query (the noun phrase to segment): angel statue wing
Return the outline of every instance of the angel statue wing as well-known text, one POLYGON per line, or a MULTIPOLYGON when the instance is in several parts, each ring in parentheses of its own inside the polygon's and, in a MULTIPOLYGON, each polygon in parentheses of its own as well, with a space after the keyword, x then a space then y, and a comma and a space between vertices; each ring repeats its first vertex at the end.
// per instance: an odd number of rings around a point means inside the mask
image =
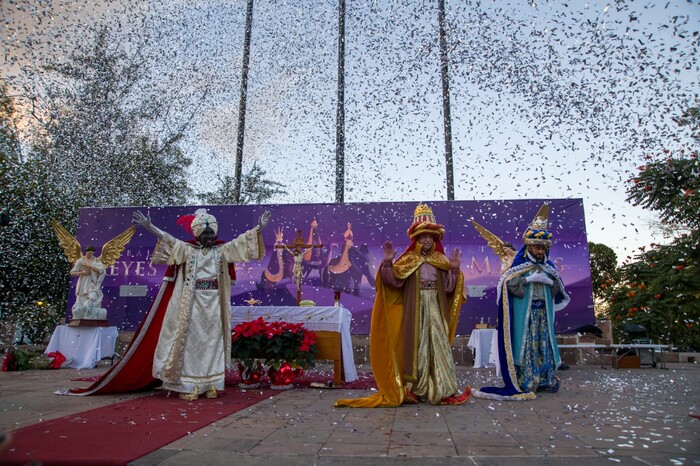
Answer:
POLYGON ((136 229, 136 225, 132 225, 131 227, 121 233, 111 240, 104 244, 102 248, 101 255, 97 258, 107 267, 112 266, 120 256, 124 249, 131 239, 136 229))
POLYGON ((51 221, 52 226, 57 236, 59 244, 63 249, 64 253, 71 265, 75 264, 76 261, 82 257, 82 253, 80 244, 75 237, 72 236, 62 225, 52 218, 51 221))
POLYGON ((482 226, 472 219, 469 220, 475 228, 480 234, 486 240, 489 247, 491 247, 498 256, 502 262, 507 256, 505 249, 505 243, 497 236, 482 226))

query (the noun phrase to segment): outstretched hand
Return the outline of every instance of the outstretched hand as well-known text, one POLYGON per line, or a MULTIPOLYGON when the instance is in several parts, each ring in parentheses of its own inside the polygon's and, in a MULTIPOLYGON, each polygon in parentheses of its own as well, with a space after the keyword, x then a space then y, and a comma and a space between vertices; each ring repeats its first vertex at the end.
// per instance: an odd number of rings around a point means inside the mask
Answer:
POLYGON ((383 246, 384 254, 384 261, 392 261, 396 255, 396 251, 393 249, 393 245, 390 241, 386 241, 383 246))
POLYGON ((267 209, 260 217, 258 223, 258 227, 261 232, 269 222, 271 217, 271 212, 267 209))
POLYGON ((133 214, 133 222, 147 229, 152 223, 151 224, 150 214, 145 215, 139 211, 135 211, 133 214))
POLYGON ((139 211, 135 211, 133 214, 133 222, 138 224, 152 234, 159 238, 163 238, 164 232, 151 223, 150 214, 144 215, 139 211))
POLYGON ((452 252, 450 262, 451 268, 455 269, 459 269, 461 264, 461 252, 459 248, 455 248, 452 252))

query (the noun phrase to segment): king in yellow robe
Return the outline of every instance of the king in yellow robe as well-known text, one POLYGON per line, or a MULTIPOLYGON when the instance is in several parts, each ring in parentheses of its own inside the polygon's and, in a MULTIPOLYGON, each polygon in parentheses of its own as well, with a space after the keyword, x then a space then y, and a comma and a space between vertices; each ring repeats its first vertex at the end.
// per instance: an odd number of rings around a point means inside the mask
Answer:
POLYGON ((440 242, 445 230, 434 221, 434 217, 428 206, 420 205, 416 210, 414 223, 408 231, 412 244, 401 257, 392 264, 393 248, 389 242, 385 246, 385 260, 376 278, 377 291, 373 308, 370 332, 370 360, 378 391, 371 396, 355 399, 342 399, 335 402, 335 407, 395 407, 405 403, 424 401, 434 404, 462 404, 471 396, 469 387, 460 395, 451 349, 462 304, 465 302, 463 275, 459 269, 459 250, 454 250, 451 260, 446 257, 440 242), (429 214, 426 219, 426 208, 429 214))

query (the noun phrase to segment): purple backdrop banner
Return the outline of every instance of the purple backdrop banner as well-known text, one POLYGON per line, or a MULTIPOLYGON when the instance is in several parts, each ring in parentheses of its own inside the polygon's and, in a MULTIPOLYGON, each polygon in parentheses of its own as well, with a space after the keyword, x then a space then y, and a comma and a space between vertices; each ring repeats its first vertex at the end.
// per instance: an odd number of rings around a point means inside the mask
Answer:
MULTIPOLYGON (((238 283, 233 287, 231 300, 234 305, 247 305, 244 301, 254 297, 265 305, 296 305, 296 287, 292 280, 293 259, 289 251, 273 248, 276 243, 291 244, 300 230, 304 242, 324 245, 307 251, 303 263, 302 299, 310 299, 321 305, 333 305, 334 290, 342 290, 341 303, 353 313, 352 334, 368 334, 375 291, 374 278, 383 257, 382 244, 390 240, 397 251, 402 252, 410 244, 406 232, 412 221, 417 202, 384 203, 208 206, 209 212, 217 217, 219 223, 218 238, 226 242, 257 224, 258 217, 266 210, 272 211, 272 219, 263 233, 266 254, 263 260, 236 265, 238 283)), ((446 233, 442 241, 448 255, 455 246, 462 250, 462 268, 469 297, 462 309, 458 330, 458 334, 468 334, 480 320, 496 323, 495 289, 500 273, 499 259, 469 222, 472 218, 505 241, 521 246, 521 235, 544 201, 550 203, 550 230, 555 234, 550 256, 557 266, 572 300, 568 307, 556 315, 556 332, 565 332, 595 322, 593 306, 590 267, 582 199, 553 199, 549 200, 463 201, 429 201, 438 222, 445 225, 446 233)), ((123 330, 135 330, 147 311, 160 286, 165 266, 150 266, 150 255, 156 243, 156 238, 140 227, 119 259, 108 271, 103 286, 104 296, 103 305, 108 311, 109 322, 123 330)), ((188 206, 81 209, 77 237, 83 248, 89 244, 96 245, 98 255, 104 243, 129 227, 135 210, 149 213, 156 226, 183 240, 193 239, 175 222, 181 215, 193 213, 198 207, 188 206)), ((75 280, 71 286, 67 316, 74 301, 75 280)))

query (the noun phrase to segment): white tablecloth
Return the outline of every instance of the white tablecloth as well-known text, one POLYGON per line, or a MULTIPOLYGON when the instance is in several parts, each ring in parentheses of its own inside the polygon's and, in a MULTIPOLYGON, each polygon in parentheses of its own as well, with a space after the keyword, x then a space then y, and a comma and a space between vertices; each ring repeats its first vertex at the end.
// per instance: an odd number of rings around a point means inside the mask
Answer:
POLYGON ((497 329, 474 329, 470 336, 468 347, 472 349, 474 353, 474 368, 485 367, 498 367, 497 329))
POLYGON ((352 342, 350 332, 350 324, 353 316, 348 309, 342 307, 328 306, 324 307, 320 306, 309 307, 302 306, 232 306, 231 322, 232 328, 237 324, 262 317, 267 321, 283 321, 295 323, 303 323, 308 330, 315 331, 326 331, 340 333, 345 382, 351 382, 357 379, 357 374, 354 362, 352 342))
POLYGON ((93 368, 103 358, 113 356, 118 333, 117 327, 71 327, 64 325, 58 325, 55 330, 46 349, 45 354, 58 351, 64 355, 67 360, 73 360, 63 366, 76 369, 93 368))

